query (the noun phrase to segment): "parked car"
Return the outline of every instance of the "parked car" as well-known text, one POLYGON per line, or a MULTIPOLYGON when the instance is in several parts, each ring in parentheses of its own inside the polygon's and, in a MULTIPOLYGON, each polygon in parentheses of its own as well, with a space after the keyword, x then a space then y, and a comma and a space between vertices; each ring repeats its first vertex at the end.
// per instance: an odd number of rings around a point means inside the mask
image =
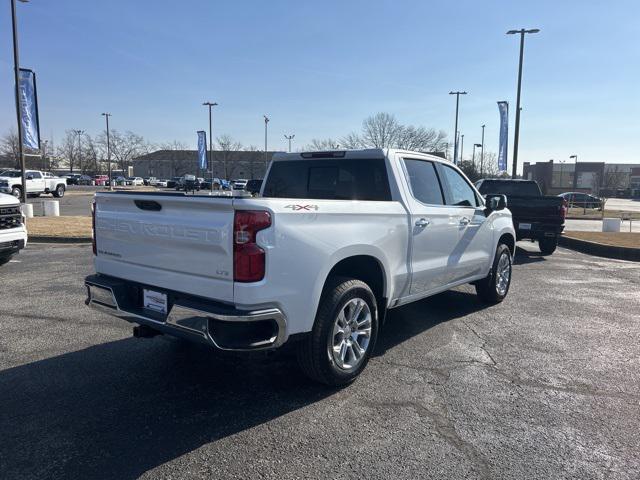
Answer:
POLYGON ((537 240, 541 252, 546 255, 552 254, 556 249, 558 242, 558 237, 563 231, 567 209, 565 200, 557 196, 543 196, 537 183, 532 180, 504 179, 483 179, 475 183, 481 194, 502 194, 506 196, 508 207, 512 214, 518 240, 523 239, 537 240))
POLYGON ((154 185, 157 187, 167 187, 168 185, 168 180, 166 179, 157 179, 154 185))
MULTIPOLYGON (((63 177, 59 177, 51 175, 46 176, 42 171, 34 170, 25 170, 26 188, 26 193, 29 195, 52 194, 55 198, 60 198, 64 196, 67 184, 67 179, 63 177)), ((0 193, 10 193, 15 197, 20 198, 23 186, 22 185, 21 170, 6 170, 0 174, 0 193)))
POLYGON ((289 342, 296 351, 302 368, 312 379, 332 385, 343 385, 355 379, 367 363, 388 310, 466 283, 473 283, 480 298, 489 303, 500 303, 508 294, 516 235, 504 195, 482 197, 457 167, 439 157, 406 151, 374 149, 357 151, 275 154, 260 197, 175 196, 152 192, 141 198, 130 192, 98 192, 95 198, 93 248, 96 274, 87 277, 88 305, 137 324, 133 333, 139 337, 161 334, 175 335, 224 350, 247 351, 278 348, 289 342))
POLYGON ((116 176, 114 180, 116 185, 121 186, 131 185, 130 184, 129 179, 123 176, 116 176))
POLYGON ((142 177, 129 177, 125 180, 127 185, 136 186, 142 186, 144 185, 144 181, 142 177))
POLYGON ((81 174, 75 174, 71 173, 69 174, 63 175, 62 178, 66 178, 67 182, 67 185, 78 185, 78 182, 81 176, 81 174))
POLYGON ((602 207, 602 200, 595 196, 580 192, 568 192, 557 195, 563 198, 567 203, 568 207, 571 208, 575 207, 580 208, 596 209, 600 210, 602 207))
POLYGON ((178 183, 180 182, 182 177, 172 177, 172 179, 168 180, 167 183, 167 187, 170 188, 175 188, 178 183))
POLYGON ((248 180, 246 179, 237 179, 232 181, 233 189, 238 190, 244 190, 247 184, 248 180))
POLYGON ((253 195, 255 195, 259 194, 262 186, 263 180, 261 179, 253 179, 248 181, 245 187, 245 190, 253 195))
POLYGON ((95 175, 93 178, 96 186, 107 186, 109 182, 109 178, 108 175, 95 175))
POLYGON ((13 196, 0 193, 0 265, 7 263, 13 256, 26 246, 27 242, 27 232, 25 222, 25 218, 22 214, 20 208, 20 201, 13 196))

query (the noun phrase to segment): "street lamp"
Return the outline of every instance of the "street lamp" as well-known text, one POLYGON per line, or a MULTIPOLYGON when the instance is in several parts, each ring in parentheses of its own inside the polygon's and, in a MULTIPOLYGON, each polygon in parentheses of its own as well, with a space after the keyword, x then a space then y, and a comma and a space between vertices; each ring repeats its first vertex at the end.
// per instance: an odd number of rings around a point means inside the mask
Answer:
POLYGON ((267 139, 268 129, 267 131, 268 122, 271 120, 266 116, 268 115, 263 115, 264 119, 265 134, 264 151, 265 172, 266 175, 267 165, 267 146, 268 144, 267 139))
POLYGON ((483 169, 484 149, 484 138, 485 130, 485 126, 483 123, 482 127, 482 131, 481 150, 480 169, 481 178, 483 175, 483 169))
POLYGON ((454 91, 456 92, 451 91, 448 95, 456 95, 456 107, 455 118, 454 137, 456 137, 454 140, 454 164, 457 164, 457 143, 458 121, 459 103, 459 99, 460 95, 465 95, 468 93, 465 91, 454 91))
MULTIPOLYGON (((78 135, 78 161, 80 168, 82 174, 83 172, 82 166, 81 151, 81 136, 86 132, 83 130, 73 130, 73 132, 77 135, 78 135)), ((72 168, 70 170, 72 173, 72 168)))
POLYGON ((539 29, 521 29, 519 30, 510 30, 506 33, 509 35, 520 34, 520 48, 519 61, 518 78, 517 89, 516 112, 514 142, 513 164, 512 171, 512 178, 516 178, 519 140, 520 112, 521 85, 522 77, 524 46, 524 40, 525 34, 534 34, 539 32, 539 29))
MULTIPOLYGON (((18 38, 17 23, 16 4, 15 0, 11 0, 12 23, 13 43, 14 70, 15 94, 17 120, 18 128, 18 150, 21 169, 21 184, 22 186, 20 198, 21 203, 26 203, 27 199, 26 188, 25 161, 23 147, 22 112, 20 106, 19 77, 19 55, 18 38)), ((27 3, 28 0, 19 0, 23 3, 27 3)))
MULTIPOLYGON (((213 165, 212 134, 212 107, 219 105, 215 102, 204 102, 202 106, 208 106, 209 112, 209 157, 208 159, 209 167, 211 170, 211 191, 213 191, 213 165)), ((227 175, 226 158, 223 157, 224 165, 224 172, 225 178, 227 175)))
POLYGON ((561 160, 559 161, 560 167, 560 177, 559 186, 561 190, 563 187, 563 166, 565 162, 565 160, 561 160))
POLYGON ((463 160, 463 156, 464 140, 464 134, 461 134, 460 137, 460 164, 463 160))
POLYGON ((288 152, 291 152, 291 143, 292 139, 296 136, 294 134, 290 135, 286 135, 285 133, 284 138, 288 140, 288 152))
POLYGON ((473 146, 472 163, 472 164, 475 169, 475 151, 476 147, 482 147, 482 145, 477 143, 474 143, 473 146))
POLYGON ((110 148, 110 140, 109 121, 110 113, 102 113, 101 115, 105 117, 106 123, 106 127, 107 149, 108 171, 108 176, 109 190, 113 190, 112 183, 111 155, 110 148))

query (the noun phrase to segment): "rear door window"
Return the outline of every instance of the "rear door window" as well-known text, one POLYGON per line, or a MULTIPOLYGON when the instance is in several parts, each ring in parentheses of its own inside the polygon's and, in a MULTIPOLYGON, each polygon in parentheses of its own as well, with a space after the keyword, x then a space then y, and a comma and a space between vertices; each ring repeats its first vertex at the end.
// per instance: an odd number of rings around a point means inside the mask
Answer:
POLYGON ((272 165, 267 178, 262 197, 273 198, 296 198, 350 200, 391 201, 391 196, 385 161, 384 159, 342 159, 292 160, 275 161, 272 165))
POLYGON ((435 166, 432 162, 423 160, 411 159, 404 159, 408 180, 412 194, 416 199, 422 203, 432 205, 444 205, 444 200, 443 194, 437 174, 435 166))

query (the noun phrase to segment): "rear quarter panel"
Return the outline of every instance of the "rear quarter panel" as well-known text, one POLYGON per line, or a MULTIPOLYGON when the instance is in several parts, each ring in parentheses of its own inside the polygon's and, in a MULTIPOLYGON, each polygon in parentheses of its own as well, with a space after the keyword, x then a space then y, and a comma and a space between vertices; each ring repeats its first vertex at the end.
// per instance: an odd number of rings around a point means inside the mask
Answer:
POLYGON ((311 330, 324 284, 331 269, 340 261, 353 255, 369 255, 377 260, 385 272, 385 289, 387 298, 395 297, 407 282, 407 267, 408 227, 407 212, 400 202, 349 201, 256 198, 235 200, 234 205, 236 209, 268 210, 272 215, 272 227, 259 233, 256 240, 267 252, 266 274, 264 280, 254 283, 234 283, 234 302, 240 307, 254 307, 258 304, 276 305, 284 311, 287 318, 289 335, 311 330))

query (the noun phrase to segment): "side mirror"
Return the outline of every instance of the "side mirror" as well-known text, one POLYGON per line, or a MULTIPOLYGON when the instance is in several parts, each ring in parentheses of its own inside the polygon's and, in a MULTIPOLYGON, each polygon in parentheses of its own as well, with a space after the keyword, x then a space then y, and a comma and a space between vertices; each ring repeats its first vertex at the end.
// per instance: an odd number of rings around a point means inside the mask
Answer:
POLYGON ((33 175, 27 175, 26 180, 32 180, 34 179, 33 175))
POLYGON ((499 194, 489 194, 485 196, 487 213, 490 213, 494 211, 504 210, 507 206, 507 200, 505 195, 499 194))

